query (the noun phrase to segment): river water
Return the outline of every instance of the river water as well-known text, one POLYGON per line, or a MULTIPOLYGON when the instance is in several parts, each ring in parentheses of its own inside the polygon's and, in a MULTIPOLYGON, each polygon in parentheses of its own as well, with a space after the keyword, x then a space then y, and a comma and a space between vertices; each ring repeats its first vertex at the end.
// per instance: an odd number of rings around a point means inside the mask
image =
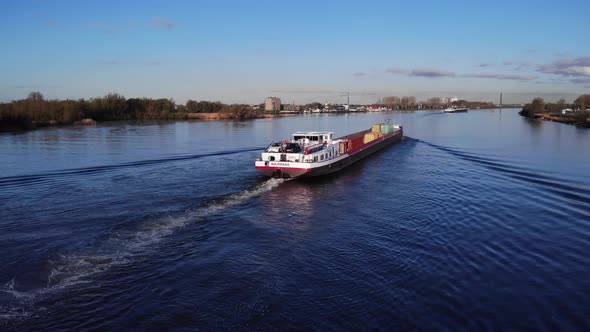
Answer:
POLYGON ((0 135, 0 330, 159 330, 163 329, 316 330, 448 330, 452 331, 563 330, 590 330, 590 131, 556 123, 532 121, 518 116, 517 110, 481 110, 458 114, 426 112, 318 115, 236 122, 113 122, 94 127, 67 127, 0 135), (311 181, 264 179, 252 166, 260 148, 297 130, 330 130, 338 136, 365 129, 388 118, 404 126, 406 139, 332 176, 311 181))

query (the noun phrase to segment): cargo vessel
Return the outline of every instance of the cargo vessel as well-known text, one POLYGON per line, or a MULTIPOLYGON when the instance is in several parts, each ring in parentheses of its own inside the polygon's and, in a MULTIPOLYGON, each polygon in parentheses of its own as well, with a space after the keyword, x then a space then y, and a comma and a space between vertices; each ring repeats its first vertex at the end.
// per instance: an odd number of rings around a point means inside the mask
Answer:
POLYGON ((468 108, 455 108, 451 107, 444 110, 445 113, 455 113, 468 112, 468 108))
POLYGON ((335 172, 389 145, 401 140, 403 136, 403 126, 387 123, 379 123, 373 125, 370 129, 358 132, 338 138, 334 138, 334 132, 293 132, 291 139, 271 143, 261 154, 255 162, 256 169, 266 176, 278 178, 298 178, 318 176, 335 172))

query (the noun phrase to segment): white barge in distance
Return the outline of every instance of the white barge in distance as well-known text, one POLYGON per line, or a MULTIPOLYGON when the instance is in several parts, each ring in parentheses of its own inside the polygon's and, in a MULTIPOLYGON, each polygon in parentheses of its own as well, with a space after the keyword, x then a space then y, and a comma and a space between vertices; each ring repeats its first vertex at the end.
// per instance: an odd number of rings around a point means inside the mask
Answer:
POLYGON ((443 111, 446 113, 457 113, 468 112, 468 108, 459 108, 449 107, 451 108, 447 108, 443 111))
POLYGON ((389 145, 400 141, 403 136, 403 126, 385 123, 374 124, 370 129, 337 138, 333 138, 334 132, 294 132, 291 139, 272 143, 262 152, 260 157, 255 162, 255 168, 266 176, 280 178, 294 178, 318 176, 335 172, 389 145))

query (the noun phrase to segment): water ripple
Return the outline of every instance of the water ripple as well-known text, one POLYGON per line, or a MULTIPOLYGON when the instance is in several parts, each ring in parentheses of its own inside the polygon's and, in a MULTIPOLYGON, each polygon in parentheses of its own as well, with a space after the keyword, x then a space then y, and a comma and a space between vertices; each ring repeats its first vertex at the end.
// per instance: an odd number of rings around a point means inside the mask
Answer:
MULTIPOLYGON (((96 246, 83 252, 68 254, 61 254, 47 263, 51 266, 45 287, 28 291, 20 291, 16 289, 16 283, 14 279, 4 286, 0 291, 12 295, 15 299, 20 300, 21 305, 31 306, 31 302, 41 295, 82 284, 95 284, 94 276, 120 266, 131 265, 136 258, 140 257, 157 248, 156 244, 187 225, 203 220, 211 216, 221 213, 229 208, 244 204, 253 198, 272 190, 286 180, 282 179, 269 179, 250 189, 228 195, 222 198, 211 201, 201 208, 176 216, 170 216, 148 220, 141 220, 138 226, 124 230, 115 230, 103 241, 96 246)), ((0 318, 20 318, 28 316, 30 312, 18 307, 11 305, 7 307, 0 307, 0 318), (22 316, 21 312, 27 313, 22 316)))
POLYGON ((229 155, 247 152, 259 151, 264 148, 258 148, 252 148, 215 152, 203 154, 199 154, 180 156, 149 160, 136 161, 111 165, 105 165, 55 171, 36 174, 0 177, 0 188, 9 187, 21 187, 34 184, 36 185, 49 183, 48 181, 58 177, 84 175, 97 173, 101 173, 122 168, 133 168, 171 162, 180 161, 191 160, 208 157, 229 155))

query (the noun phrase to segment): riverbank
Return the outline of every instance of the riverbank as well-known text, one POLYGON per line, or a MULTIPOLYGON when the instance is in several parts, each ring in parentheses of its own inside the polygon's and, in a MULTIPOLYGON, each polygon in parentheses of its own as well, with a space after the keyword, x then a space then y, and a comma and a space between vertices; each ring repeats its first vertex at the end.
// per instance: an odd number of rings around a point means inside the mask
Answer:
MULTIPOLYGON (((52 127, 62 126, 66 127, 71 126, 95 126, 98 124, 120 121, 135 120, 150 120, 201 121, 214 121, 235 120, 239 121, 269 118, 278 118, 298 116, 314 116, 331 114, 331 115, 347 113, 381 113, 385 112, 402 113, 411 113, 419 111, 429 111, 436 112, 441 110, 408 109, 410 110, 391 110, 376 112, 365 112, 352 111, 342 112, 330 112, 310 113, 298 112, 294 113, 290 112, 271 113, 263 112, 250 112, 247 114, 240 114, 224 112, 193 112, 183 113, 182 116, 146 118, 140 119, 107 119, 97 120, 90 118, 84 118, 80 120, 72 122, 66 122, 54 120, 40 121, 31 121, 30 118, 6 119, 0 118, 0 133, 22 132, 52 127)), ((471 109, 471 111, 484 111, 487 109, 471 109)))
MULTIPOLYGON (((72 122, 60 122, 55 120, 41 121, 32 121, 28 119, 0 120, 0 133, 22 132, 46 128, 49 127, 66 126, 95 126, 99 123, 106 123, 120 121, 126 121, 119 119, 97 121, 90 118, 86 118, 81 120, 72 122)), ((240 121, 243 120, 259 119, 264 118, 272 118, 293 115, 291 114, 280 114, 258 113, 249 116, 245 118, 236 118, 235 115, 222 112, 215 113, 186 113, 186 116, 175 118, 155 118, 143 119, 146 120, 169 120, 184 121, 188 120, 205 121, 236 120, 240 121)))
MULTIPOLYGON (((236 118, 226 113, 187 113, 186 119, 193 120, 218 121, 216 120, 236 120, 236 118)), ((262 118, 273 118, 282 115, 278 114, 258 113, 253 116, 241 120, 246 120, 262 118)))
POLYGON ((560 114, 548 112, 541 112, 533 113, 523 110, 518 113, 522 116, 534 119, 541 119, 539 120, 558 122, 562 123, 576 126, 582 128, 590 128, 590 112, 577 112, 564 114, 560 114))
POLYGON ((186 120, 191 119, 214 120, 242 120, 253 119, 266 116, 256 105, 236 104, 224 104, 220 102, 194 101, 190 100, 184 105, 177 105, 172 99, 126 98, 120 95, 111 93, 99 98, 72 100, 46 100, 40 92, 33 92, 25 99, 12 101, 7 103, 0 102, 0 132, 25 131, 48 126, 80 124, 85 125, 91 125, 95 122, 122 120, 165 119, 170 120, 186 120))

